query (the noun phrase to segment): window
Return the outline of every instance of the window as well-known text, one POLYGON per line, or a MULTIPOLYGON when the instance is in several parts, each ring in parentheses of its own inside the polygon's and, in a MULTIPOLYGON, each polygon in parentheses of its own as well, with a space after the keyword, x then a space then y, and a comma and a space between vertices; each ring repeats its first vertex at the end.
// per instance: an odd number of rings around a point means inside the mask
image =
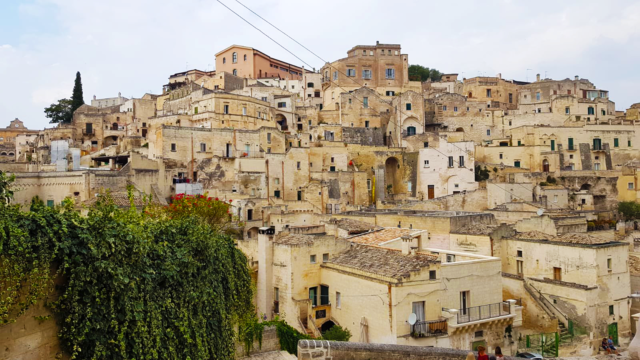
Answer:
POLYGON ((570 107, 565 107, 565 114, 568 114, 566 115, 570 114, 570 107))
POLYGON ((275 185, 279 185, 280 183, 279 178, 274 178, 274 183, 275 185))
MULTIPOLYGON (((310 287, 309 290, 309 298, 313 307, 317 306, 317 287, 310 287)), ((313 262, 311 263, 315 263, 315 255, 312 255, 313 262)))
POLYGON ((271 144, 271 133, 267 133, 267 143, 270 144, 271 144))
POLYGON ((614 305, 609 305, 609 314, 610 316, 614 316, 615 314, 614 309, 614 305))
POLYGON ((54 200, 47 200, 47 207, 54 207, 55 205, 55 204, 54 200))
POLYGON ((308 84, 307 82, 307 88, 314 88, 314 84, 313 82, 309 82, 308 84))
POLYGON ((459 156, 459 167, 464 167, 464 156, 459 156))
POLYGON ((514 167, 519 168, 520 168, 521 162, 519 160, 515 160, 517 161, 514 161, 514 167))
POLYGON ((226 58, 223 58, 223 64, 226 64, 226 58))
POLYGON ((336 308, 341 308, 341 294, 340 292, 336 292, 336 308))
POLYGON ((453 156, 449 156, 448 159, 448 167, 451 168, 455 165, 454 164, 453 156))
POLYGON ((554 267, 553 270, 554 280, 559 281, 563 280, 562 279, 561 272, 561 268, 557 267, 554 267))
POLYGON ((486 96, 487 98, 491 98, 492 97, 491 94, 491 89, 486 89, 486 96))
POLYGON ((369 128, 369 121, 365 121, 365 128, 369 128))
POLYGON ((237 54, 238 53, 234 52, 232 54, 232 63, 237 63, 237 54))
POLYGON ((385 74, 385 78, 388 79, 395 79, 395 69, 391 68, 387 68, 385 74))
POLYGON ((335 172, 336 171, 336 167, 334 166, 330 166, 330 172, 335 172))
POLYGON ((365 79, 371 79, 371 70, 367 69, 366 70, 362 70, 362 78, 365 79))
POLYGON ((233 69, 232 73, 235 77, 236 76, 238 75, 237 70, 238 69, 233 69))
POLYGON ((610 272, 612 269, 612 260, 613 259, 609 258, 607 260, 607 268, 610 272))
POLYGON ((451 263, 455 262, 455 255, 453 254, 447 254, 446 257, 446 261, 447 263, 451 263))
POLYGON ((594 138, 593 141, 593 150, 601 150, 602 148, 601 143, 601 139, 597 138, 594 138))
POLYGON ((518 140, 517 142, 517 146, 522 146, 521 140, 518 140))
POLYGON ((594 115, 595 113, 594 109, 593 107, 589 107, 588 110, 588 115, 594 115))
POLYGON ((386 91, 386 96, 395 96, 395 91, 386 91))
POLYGON ((568 150, 574 150, 574 139, 572 138, 568 138, 568 150))
POLYGON ((324 253, 323 256, 323 262, 327 262, 329 259, 329 255, 328 253, 324 253))
POLYGON ((551 141, 550 139, 551 151, 555 151, 555 140, 552 139, 551 141))
POLYGON ((629 190, 633 190, 634 188, 634 184, 633 182, 629 182, 628 184, 628 188, 629 190))
POLYGON ((297 170, 300 170, 301 168, 301 163, 299 160, 297 163, 297 170))
POLYGON ((225 104, 223 107, 223 114, 229 114, 229 105, 225 104))
POLYGON ((443 105, 442 108, 443 111, 447 111, 447 106, 445 105, 443 105))
POLYGON ((429 142, 424 142, 424 148, 428 148, 429 146, 429 142))
POLYGON ((619 140, 618 138, 614 138, 614 146, 615 148, 619 147, 619 140))
POLYGON ((261 118, 261 112, 258 112, 258 113, 257 117, 260 118, 261 118))
POLYGON ((594 170, 600 170, 600 163, 594 163, 594 170))
POLYGON ((369 190, 369 192, 372 188, 372 181, 371 179, 367 179, 367 190, 369 190))
POLYGON ((266 97, 261 97, 261 100, 267 102, 268 100, 268 98, 266 97))
POLYGON ((247 59, 247 55, 245 54, 243 57, 245 62, 247 59))
POLYGON ((364 108, 368 108, 368 97, 363 97, 363 104, 364 108))
POLYGON ((503 153, 500 153, 499 155, 499 159, 503 159, 503 153))
POLYGON ((352 68, 348 68, 350 69, 347 69, 347 76, 350 77, 355 77, 356 75, 356 70, 352 68))
POLYGON ((412 110, 412 104, 410 103, 406 103, 406 110, 408 111, 412 110))
POLYGON ((171 143, 171 150, 172 152, 176 152, 176 145, 175 143, 171 143))
POLYGON ((333 80, 338 80, 338 73, 339 72, 335 71, 333 73, 333 80))
POLYGON ((606 112, 603 108, 601 111, 602 116, 605 116, 606 114, 606 112))
POLYGON ((554 195, 554 197, 553 202, 556 203, 558 202, 558 195, 554 195))
POLYGON ((278 108, 286 108, 286 102, 278 102, 277 105, 278 108))
POLYGON ((633 146, 631 144, 631 140, 628 140, 628 147, 629 147, 633 146))
POLYGON ((204 143, 200 143, 200 151, 202 152, 206 152, 206 144, 204 143))
POLYGON ((275 190, 274 193, 274 197, 276 198, 280 198, 280 190, 275 190))
POLYGON ((457 112, 458 111, 458 107, 454 107, 454 112, 457 112))
POLYGON ((523 251, 521 250, 517 250, 517 257, 523 257, 523 251))
POLYGON ((492 130, 488 129, 486 131, 487 136, 490 136, 491 135, 491 131, 492 130))
POLYGON ((517 260, 517 274, 520 276, 524 275, 523 274, 523 261, 521 260, 517 260))
POLYGON ((434 270, 430 270, 429 273, 429 280, 436 280, 436 271, 434 270))
POLYGON ((248 108, 244 107, 242 109, 242 115, 247 115, 247 109, 248 108))
POLYGON ((367 55, 367 51, 365 50, 363 50, 363 55, 366 56, 367 55))
POLYGON ((569 155, 569 158, 572 159, 573 159, 573 154, 569 155))
POLYGON ((424 309, 425 303, 424 301, 421 301, 417 302, 413 302, 412 305, 412 313, 415 314, 418 322, 424 322, 425 320, 425 314, 424 309))
POLYGON ((429 166, 429 160, 424 160, 424 168, 428 168, 429 166))
POLYGON ((509 93, 509 103, 513 103, 513 94, 511 93, 509 93))
POLYGON ((541 96, 540 92, 536 92, 536 100, 539 101, 541 100, 541 96))

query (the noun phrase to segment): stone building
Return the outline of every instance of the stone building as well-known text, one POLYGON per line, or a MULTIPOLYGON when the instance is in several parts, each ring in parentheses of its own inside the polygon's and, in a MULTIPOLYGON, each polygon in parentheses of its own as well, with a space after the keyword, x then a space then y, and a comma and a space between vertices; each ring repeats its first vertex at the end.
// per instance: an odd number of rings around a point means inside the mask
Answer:
POLYGON ((216 73, 227 72, 240 77, 254 79, 272 77, 277 77, 293 79, 301 79, 303 71, 301 67, 273 58, 266 54, 256 49, 249 47, 237 45, 232 45, 215 54, 216 58, 216 73))
POLYGON ((24 146, 19 144, 20 143, 24 144, 27 139, 38 134, 38 130, 31 130, 25 127, 23 122, 17 118, 13 119, 6 128, 0 128, 0 162, 15 162, 21 155, 19 147, 24 146))
POLYGON ((92 99, 91 102, 91 106, 93 107, 102 108, 122 105, 128 100, 126 97, 122 97, 120 92, 117 97, 108 98, 104 98, 98 99, 95 94, 92 99))

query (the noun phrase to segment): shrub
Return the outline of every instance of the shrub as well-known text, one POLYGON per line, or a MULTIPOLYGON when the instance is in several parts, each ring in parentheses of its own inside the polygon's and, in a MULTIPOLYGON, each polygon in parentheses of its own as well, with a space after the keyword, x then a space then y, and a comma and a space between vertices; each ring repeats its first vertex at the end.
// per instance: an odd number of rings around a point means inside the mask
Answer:
POLYGON ((352 336, 349 330, 338 325, 334 325, 334 326, 324 333, 322 335, 323 340, 338 341, 348 341, 352 336))

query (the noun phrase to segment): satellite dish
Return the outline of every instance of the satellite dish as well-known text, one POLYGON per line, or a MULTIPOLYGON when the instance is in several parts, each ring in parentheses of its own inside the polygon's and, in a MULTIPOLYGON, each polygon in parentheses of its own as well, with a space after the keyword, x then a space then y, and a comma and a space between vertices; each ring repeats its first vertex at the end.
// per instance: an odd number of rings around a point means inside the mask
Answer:
POLYGON ((538 216, 542 216, 544 212, 544 209, 538 209, 537 214, 538 216))
POLYGON ((417 321, 417 317, 415 313, 411 313, 409 317, 408 322, 410 325, 414 325, 417 321))

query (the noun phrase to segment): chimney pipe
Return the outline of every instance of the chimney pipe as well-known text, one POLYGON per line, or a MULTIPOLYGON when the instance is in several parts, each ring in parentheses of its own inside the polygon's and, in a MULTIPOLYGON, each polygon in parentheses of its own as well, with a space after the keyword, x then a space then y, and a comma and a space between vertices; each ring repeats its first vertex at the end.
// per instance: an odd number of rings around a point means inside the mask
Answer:
POLYGON ((501 73, 498 73, 497 76, 498 79, 501 79, 501 73))
POLYGON ((577 81, 579 80, 579 76, 577 74, 575 77, 576 82, 577 81))
POLYGON ((536 74, 536 81, 539 82, 540 80, 540 74, 536 74))
POLYGON ((408 255, 410 254, 410 250, 412 239, 410 235, 406 234, 401 236, 402 246, 402 254, 404 255, 408 255))

